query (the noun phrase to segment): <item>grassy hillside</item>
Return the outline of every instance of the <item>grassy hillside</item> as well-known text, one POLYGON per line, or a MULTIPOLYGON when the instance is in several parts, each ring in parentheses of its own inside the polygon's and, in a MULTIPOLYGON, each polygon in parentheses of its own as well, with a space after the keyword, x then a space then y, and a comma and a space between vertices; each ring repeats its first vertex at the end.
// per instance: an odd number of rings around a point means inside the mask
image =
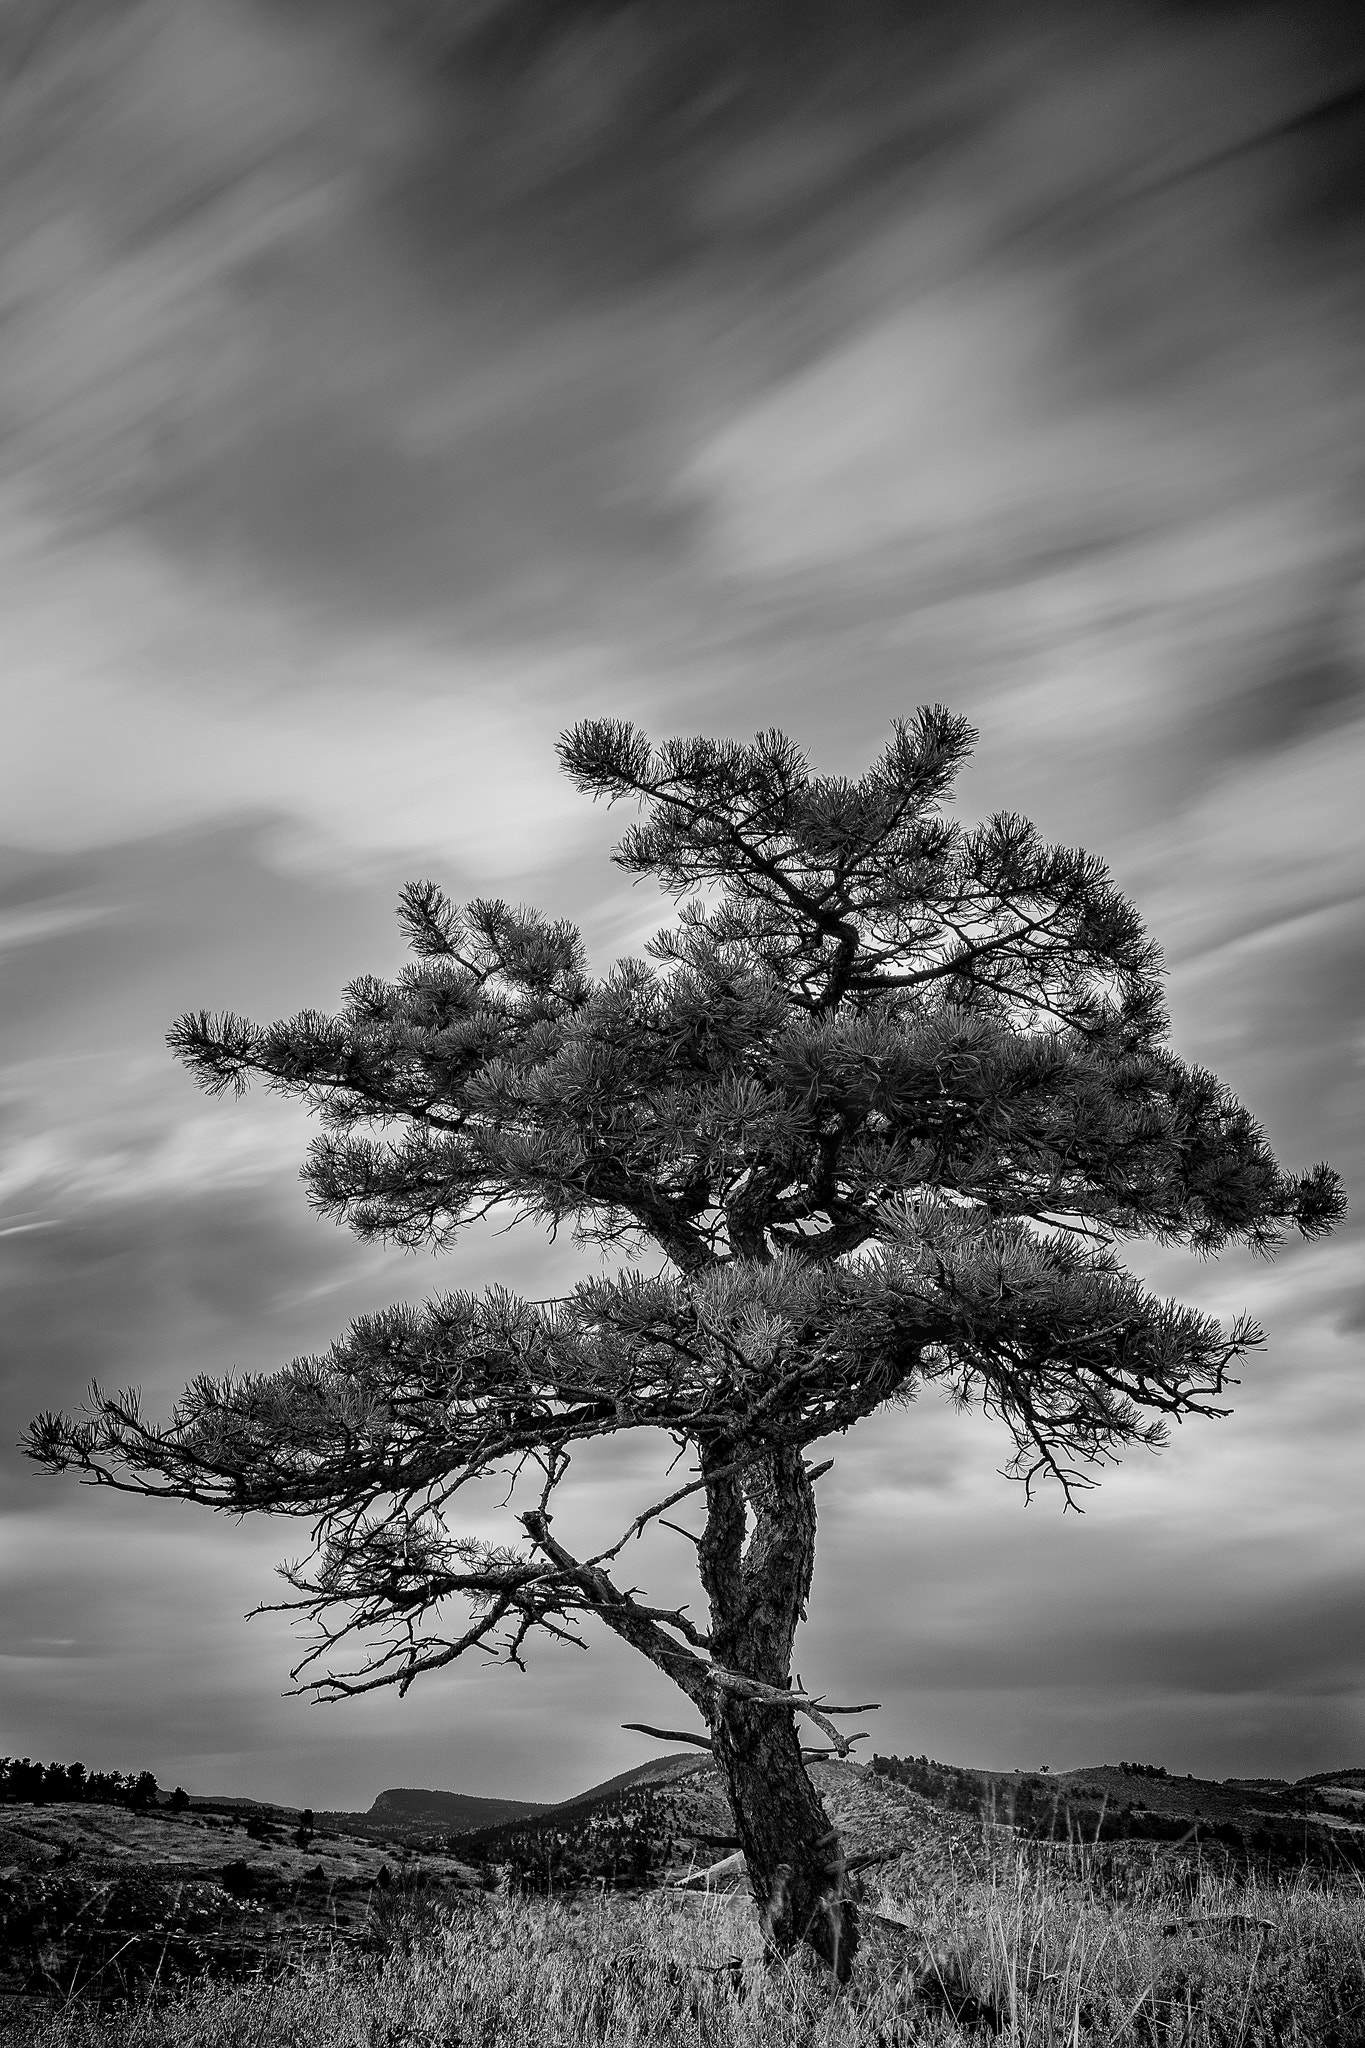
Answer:
POLYGON ((135 1811, 96 1803, 0 1806, 0 2001, 42 1994, 130 1995, 150 1981, 275 1970, 312 1947, 361 1944, 369 1938, 377 1904, 418 1888, 431 1899, 478 1883, 477 1873, 446 1852, 420 1855, 326 1830, 300 1835, 297 1816, 259 1805, 135 1811))
POLYGON ((318 1950, 273 1982, 202 1983, 114 2012, 77 2001, 19 2020, 13 2039, 25 2048, 427 2048, 775 2048, 943 2048, 997 2037, 1041 2048, 1356 2048, 1365 2036, 1365 1896, 1316 1876, 1276 1885, 1205 1869, 1193 1885, 1159 1854, 1121 1902, 1085 1850, 1051 1851, 993 1830, 982 1856, 924 1866, 912 1851, 880 1871, 864 1908, 866 1940, 852 1984, 842 1993, 800 1961, 772 1969, 761 1960, 753 1911, 744 1896, 578 1894, 559 1901, 465 1892, 426 1917, 391 1917, 383 1946, 318 1950))

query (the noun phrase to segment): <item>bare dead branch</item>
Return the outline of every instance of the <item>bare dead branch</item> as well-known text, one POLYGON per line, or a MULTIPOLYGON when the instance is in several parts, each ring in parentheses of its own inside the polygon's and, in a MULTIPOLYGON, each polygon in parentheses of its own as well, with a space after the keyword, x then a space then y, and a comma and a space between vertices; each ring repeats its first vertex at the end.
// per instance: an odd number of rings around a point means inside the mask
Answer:
POLYGON ((735 1693, 753 1703, 801 1713, 816 1724, 829 1739, 835 1753, 844 1759, 850 1754, 853 1742, 865 1738, 865 1732, 849 1738, 836 1728, 829 1716, 877 1710, 878 1703, 866 1703, 860 1706, 832 1706, 801 1689, 793 1690, 768 1685, 712 1665, 709 1674, 711 1683, 716 1689, 735 1693))
MULTIPOLYGON (((598 1613, 613 1631, 639 1649, 700 1706, 707 1696, 710 1667, 690 1650, 666 1634, 657 1611, 645 1612, 596 1565, 579 1561, 550 1535, 549 1517, 539 1510, 521 1516, 522 1524, 537 1547, 583 1590, 585 1606, 598 1613)), ((702 1648, 707 1642, 681 1614, 668 1616, 668 1624, 702 1648)))
POLYGON ((624 1729, 645 1734, 666 1741, 676 1741, 691 1745, 714 1755, 714 1745, 709 1738, 699 1736, 688 1732, 654 1727, 648 1724, 628 1723, 621 1725, 624 1729))

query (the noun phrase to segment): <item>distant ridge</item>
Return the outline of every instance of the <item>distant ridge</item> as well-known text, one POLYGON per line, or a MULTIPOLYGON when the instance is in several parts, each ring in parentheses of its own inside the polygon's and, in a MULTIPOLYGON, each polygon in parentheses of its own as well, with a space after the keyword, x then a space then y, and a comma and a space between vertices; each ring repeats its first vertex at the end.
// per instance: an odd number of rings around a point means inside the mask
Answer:
POLYGON ((366 1816, 372 1823, 414 1822, 455 1834, 469 1833, 505 1822, 529 1819, 547 1810, 545 1803, 505 1798, 469 1795, 434 1789, 392 1788, 379 1793, 366 1816))
POLYGON ((526 1822, 547 1814, 590 1807, 638 1785, 668 1782, 682 1773, 699 1767, 702 1760, 693 1752, 680 1752, 657 1758, 619 1774, 559 1802, 539 1802, 462 1794, 437 1789, 391 1788, 381 1792, 363 1818, 370 1828, 422 1828, 451 1834, 473 1834, 504 1825, 526 1822))

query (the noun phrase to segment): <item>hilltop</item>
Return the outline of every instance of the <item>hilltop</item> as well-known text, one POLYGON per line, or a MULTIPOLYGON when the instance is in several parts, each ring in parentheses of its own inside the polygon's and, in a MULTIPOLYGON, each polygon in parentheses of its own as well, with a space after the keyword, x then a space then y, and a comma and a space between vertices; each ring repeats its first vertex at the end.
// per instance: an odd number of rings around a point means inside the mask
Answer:
POLYGON ((395 1788, 379 1793, 364 1819, 378 1828, 396 1827, 406 1829, 410 1827, 464 1834, 501 1822, 527 1818, 544 1810, 542 1803, 412 1788, 395 1788))
POLYGON ((1318 1774, 1301 1780, 1206 1780, 1172 1774, 1161 1766, 1130 1763, 1094 1765, 1062 1773, 994 1772, 941 1764, 929 1758, 874 1757, 872 1769, 950 1811, 966 1812, 1034 1839, 1069 1840, 1099 1845, 1136 1841, 1220 1848, 1238 1859, 1266 1866, 1309 1863, 1365 1868, 1365 1773, 1349 1770, 1318 1774))

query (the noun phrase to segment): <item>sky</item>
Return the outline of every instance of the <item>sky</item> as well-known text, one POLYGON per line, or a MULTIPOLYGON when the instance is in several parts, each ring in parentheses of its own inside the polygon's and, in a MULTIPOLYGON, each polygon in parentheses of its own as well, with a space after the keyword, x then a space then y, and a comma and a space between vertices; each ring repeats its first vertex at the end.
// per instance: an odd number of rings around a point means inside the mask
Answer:
MULTIPOLYGON (((582 716, 631 716, 653 735, 787 728, 822 770, 859 772, 916 704, 942 700, 980 727, 960 813, 1024 810, 1048 836, 1102 854, 1166 951, 1175 1046, 1234 1085, 1291 1167, 1331 1158, 1355 1196, 1355 1221, 1270 1263, 1132 1247, 1132 1264, 1166 1293, 1267 1327, 1226 1421, 1189 1423, 1160 1457, 1133 1454, 1075 1516, 1006 1482, 999 1430, 926 1397, 836 1444, 798 1669, 829 1697, 880 1700, 865 1749, 1009 1769, 1135 1759, 1205 1775, 1310 1773, 1365 1755, 1361 1191, 1365 848, 1365 21, 1346 4, 747 0, 33 0, 0 23, 0 1747, 313 1807, 362 1807, 393 1784, 555 1799, 655 1752, 622 1721, 690 1725, 663 1679, 609 1638, 326 1708, 286 1696, 300 1643, 278 1614, 248 1620, 300 1530, 93 1492, 39 1473, 10 1448, 37 1409, 78 1405, 88 1381, 139 1386, 155 1414, 199 1371, 270 1370, 385 1303, 495 1279, 539 1296, 571 1285, 582 1258, 530 1230, 476 1233, 440 1260, 362 1245, 310 1213, 298 1177, 307 1119, 274 1097, 210 1101, 169 1058, 163 1035, 183 1010, 332 1008, 354 974, 399 969, 398 890, 417 876, 573 916, 600 971, 669 912, 608 861, 624 817, 592 808, 555 770, 555 736, 582 716)), ((570 1533, 620 1528, 655 1493, 665 1446, 637 1439, 585 1458, 560 1511, 570 1533)), ((639 1584, 682 1589, 687 1547, 659 1530, 633 1554, 639 1584)))

